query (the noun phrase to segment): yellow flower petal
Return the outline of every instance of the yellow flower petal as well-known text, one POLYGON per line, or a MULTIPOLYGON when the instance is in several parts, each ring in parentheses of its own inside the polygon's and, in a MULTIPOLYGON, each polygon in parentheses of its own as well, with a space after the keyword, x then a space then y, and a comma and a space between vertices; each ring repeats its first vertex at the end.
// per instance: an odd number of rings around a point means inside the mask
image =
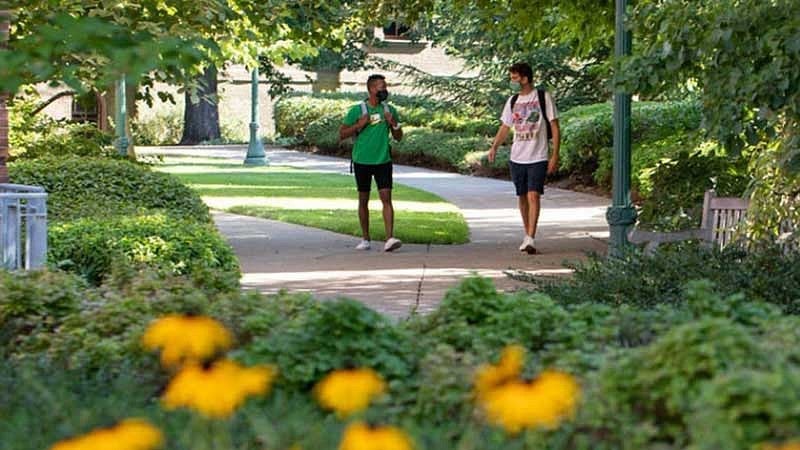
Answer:
POLYGON ((62 441, 52 446, 50 450, 102 450, 106 449, 123 450, 150 450, 163 445, 163 436, 161 432, 147 421, 140 419, 127 419, 112 427, 96 429, 84 435, 62 441))
POLYGON ((347 416, 366 409, 374 398, 384 393, 386 389, 386 385, 380 376, 374 371, 370 369, 346 369, 335 371, 329 374, 315 386, 314 392, 318 401, 324 408, 336 411, 342 417, 347 416))
POLYGON ((519 377, 522 371, 524 364, 524 358, 525 352, 524 348, 518 345, 512 345, 505 348, 497 365, 482 365, 477 371, 475 379, 475 392, 477 397, 480 398, 484 396, 494 388, 519 377))
POLYGON ((162 402, 165 408, 172 409, 184 407, 195 411, 212 418, 226 418, 231 416, 244 402, 250 396, 261 395, 268 392, 277 373, 276 369, 272 367, 262 366, 251 368, 245 368, 232 361, 224 360, 216 363, 210 367, 204 368, 198 365, 190 365, 183 368, 169 384, 162 398, 162 402))
POLYGON ((146 349, 154 351, 161 349, 161 362, 166 367, 175 367, 183 363, 201 362, 231 347, 233 338, 229 331, 217 321, 208 317, 198 316, 170 315, 157 320, 149 326, 142 338, 142 344, 146 349))
POLYGON ((346 428, 338 450, 412 450, 413 446, 409 437, 401 430, 395 427, 387 426, 370 426, 361 422, 355 422, 346 428))

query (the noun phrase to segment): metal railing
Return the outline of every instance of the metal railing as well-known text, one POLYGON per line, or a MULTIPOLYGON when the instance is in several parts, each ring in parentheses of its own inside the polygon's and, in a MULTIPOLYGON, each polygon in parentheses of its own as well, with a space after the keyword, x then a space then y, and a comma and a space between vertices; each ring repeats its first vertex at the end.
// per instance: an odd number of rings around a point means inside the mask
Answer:
POLYGON ((0 268, 14 270, 23 268, 29 270, 44 266, 46 262, 47 248, 47 194, 43 187, 11 184, 0 184, 0 268), (23 238, 25 243, 24 248, 22 244, 23 238))

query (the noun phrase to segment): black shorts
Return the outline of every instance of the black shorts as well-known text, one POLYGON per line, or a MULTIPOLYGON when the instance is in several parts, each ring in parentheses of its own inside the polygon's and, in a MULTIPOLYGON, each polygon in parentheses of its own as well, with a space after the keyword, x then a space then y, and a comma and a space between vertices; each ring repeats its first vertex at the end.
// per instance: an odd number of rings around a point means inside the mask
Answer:
POLYGON ((353 162, 353 166, 358 192, 371 192, 371 180, 374 176, 378 190, 388 189, 392 189, 393 182, 392 171, 393 173, 392 162, 377 165, 361 164, 353 162))
POLYGON ((547 171, 548 161, 544 161, 527 164, 521 164, 509 161, 511 177, 516 189, 516 195, 521 196, 525 195, 529 192, 534 191, 544 195, 544 184, 547 171))

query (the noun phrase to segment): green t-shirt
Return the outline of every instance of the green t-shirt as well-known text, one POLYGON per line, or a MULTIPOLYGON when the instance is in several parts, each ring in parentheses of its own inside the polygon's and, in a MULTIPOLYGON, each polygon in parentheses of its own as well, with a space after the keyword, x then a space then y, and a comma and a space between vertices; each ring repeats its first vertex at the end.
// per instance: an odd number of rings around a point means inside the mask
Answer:
MULTIPOLYGON (((384 116, 384 109, 382 103, 374 107, 367 102, 368 113, 371 119, 369 124, 363 128, 355 139, 352 154, 353 161, 360 164, 382 164, 391 161, 390 150, 390 127, 384 116)), ((356 104, 350 108, 343 121, 345 126, 353 126, 361 117, 362 113, 360 104, 356 104)), ((389 104, 389 109, 397 123, 401 121, 395 108, 389 104)))

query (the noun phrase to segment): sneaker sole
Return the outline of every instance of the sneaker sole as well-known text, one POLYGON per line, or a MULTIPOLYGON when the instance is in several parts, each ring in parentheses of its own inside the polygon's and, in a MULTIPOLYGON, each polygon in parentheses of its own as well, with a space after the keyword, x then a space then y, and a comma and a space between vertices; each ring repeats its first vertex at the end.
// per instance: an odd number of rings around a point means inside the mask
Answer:
POLYGON ((398 249, 402 246, 402 242, 396 242, 393 244, 388 248, 384 249, 385 252, 391 252, 398 249))

